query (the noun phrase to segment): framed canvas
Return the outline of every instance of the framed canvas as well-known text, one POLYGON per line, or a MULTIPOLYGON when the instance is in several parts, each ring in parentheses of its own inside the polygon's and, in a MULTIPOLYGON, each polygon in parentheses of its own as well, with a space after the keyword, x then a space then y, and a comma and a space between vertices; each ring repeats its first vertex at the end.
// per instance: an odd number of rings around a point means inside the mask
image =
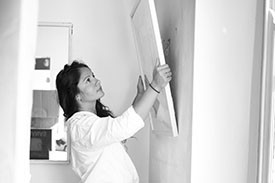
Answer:
MULTIPOLYGON (((133 34, 135 38, 135 43, 138 54, 138 59, 140 68, 140 72, 143 79, 143 83, 145 83, 145 74, 149 81, 152 81, 152 76, 153 70, 156 64, 157 58, 161 64, 165 64, 165 57, 163 51, 162 43, 159 29, 154 0, 141 0, 137 5, 133 11, 131 15, 131 20, 132 24, 133 34)), ((178 136, 178 131, 173 101, 171 93, 170 84, 168 84, 161 92, 155 102, 149 116, 151 124, 151 128, 153 133, 173 136, 178 136)))

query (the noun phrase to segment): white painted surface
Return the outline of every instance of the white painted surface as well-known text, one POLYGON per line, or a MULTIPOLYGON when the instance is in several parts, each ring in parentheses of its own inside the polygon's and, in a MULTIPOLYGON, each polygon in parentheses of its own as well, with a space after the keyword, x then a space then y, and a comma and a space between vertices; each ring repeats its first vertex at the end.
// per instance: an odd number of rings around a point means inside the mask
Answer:
POLYGON ((195 37, 194 84, 193 127, 192 150, 192 183, 200 183, 204 182, 219 183, 243 183, 247 181, 249 146, 250 106, 252 79, 254 48, 255 23, 257 0, 235 0, 231 1, 221 0, 214 0, 208 1, 198 0, 196 4, 195 37))
POLYGON ((32 101, 31 80, 32 68, 34 61, 33 56, 35 52, 35 35, 36 33, 35 26, 37 19, 37 1, 23 1, 25 0, 16 1, 10 0, 12 1, 0 1, 0 40, 1 44, 0 49, 1 62, 0 73, 1 78, 0 83, 1 88, 0 93, 1 98, 0 109, 1 120, 0 137, 0 143, 2 144, 0 148, 0 182, 4 182, 15 183, 19 182, 26 183, 30 181, 29 164, 29 142, 30 132, 29 128, 30 124, 31 107, 32 101))
MULTIPOLYGON (((194 14, 195 2, 192 0, 177 0, 173 1, 159 0, 155 1, 159 24, 162 39, 166 44, 170 39, 170 47, 165 54, 166 54, 166 61, 172 69, 173 74, 173 78, 171 82, 172 94, 174 101, 176 114, 179 127, 179 137, 172 137, 160 135, 150 134, 150 154, 149 177, 149 183, 189 183, 191 176, 191 157, 192 107, 192 85, 193 67, 194 35, 194 14)), ((130 1, 134 4, 139 1, 130 1)))

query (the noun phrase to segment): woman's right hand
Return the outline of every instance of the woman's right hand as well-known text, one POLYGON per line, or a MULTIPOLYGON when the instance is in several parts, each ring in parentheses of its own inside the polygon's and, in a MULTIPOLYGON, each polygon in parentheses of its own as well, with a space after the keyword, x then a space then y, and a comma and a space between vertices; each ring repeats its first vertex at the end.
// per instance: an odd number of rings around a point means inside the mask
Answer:
POLYGON ((168 65, 167 64, 161 65, 160 65, 158 59, 155 67, 153 71, 153 78, 151 83, 151 87, 148 87, 146 83, 147 89, 143 92, 141 78, 139 79, 138 88, 138 94, 135 99, 133 103, 133 106, 136 112, 144 119, 145 119, 152 107, 154 103, 157 98, 159 92, 170 82, 172 78, 172 74, 170 69, 168 65))
POLYGON ((159 60, 160 59, 157 59, 155 67, 153 71, 153 79, 151 83, 152 87, 153 87, 160 92, 171 80, 172 78, 172 73, 170 67, 166 64, 160 65, 159 60))

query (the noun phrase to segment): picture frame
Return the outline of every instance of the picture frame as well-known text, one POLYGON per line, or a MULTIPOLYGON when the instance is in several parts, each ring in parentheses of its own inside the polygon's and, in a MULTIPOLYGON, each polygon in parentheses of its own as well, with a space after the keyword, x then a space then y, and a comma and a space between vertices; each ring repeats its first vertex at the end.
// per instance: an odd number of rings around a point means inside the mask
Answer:
MULTIPOLYGON (((134 9, 131 15, 131 20, 133 33, 135 40, 135 44, 137 52, 140 71, 143 81, 145 89, 146 87, 145 74, 148 79, 148 81, 152 81, 152 74, 158 59, 161 65, 166 63, 162 45, 161 37, 159 28, 158 23, 154 0, 141 0, 134 9)), ((149 118, 151 125, 152 133, 173 136, 178 136, 178 130, 175 113, 173 99, 172 97, 170 84, 168 84, 160 93, 157 98, 150 113, 149 118)))

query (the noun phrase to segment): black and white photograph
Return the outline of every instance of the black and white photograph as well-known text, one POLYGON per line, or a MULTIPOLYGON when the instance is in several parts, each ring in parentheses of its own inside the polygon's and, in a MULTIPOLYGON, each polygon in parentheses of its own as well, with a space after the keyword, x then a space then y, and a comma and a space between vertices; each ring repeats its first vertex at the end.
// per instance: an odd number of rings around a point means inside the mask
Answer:
POLYGON ((2 0, 0 4, 0 77, 1 114, 0 143, 0 183, 275 183, 275 0, 57 0, 2 0))

